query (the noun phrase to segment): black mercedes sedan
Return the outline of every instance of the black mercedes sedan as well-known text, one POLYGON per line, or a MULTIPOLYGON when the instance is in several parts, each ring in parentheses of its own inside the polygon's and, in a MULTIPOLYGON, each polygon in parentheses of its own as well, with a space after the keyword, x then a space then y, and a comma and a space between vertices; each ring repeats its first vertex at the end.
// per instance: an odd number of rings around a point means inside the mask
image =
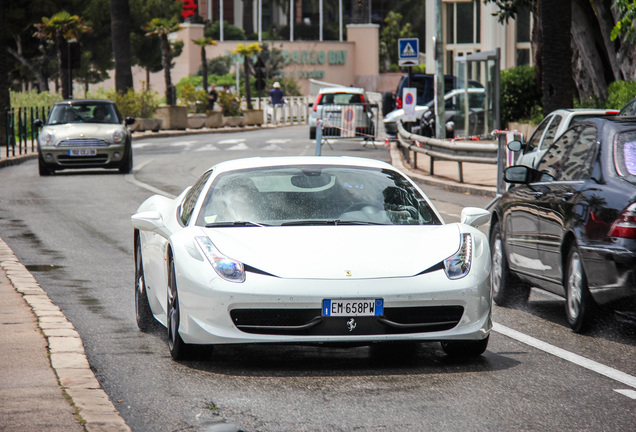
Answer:
POLYGON ((494 206, 490 231, 492 262, 491 282, 494 301, 500 306, 526 300, 532 287, 538 287, 564 297, 567 320, 572 330, 578 333, 585 331, 593 315, 601 308, 611 308, 623 317, 631 320, 636 318, 636 118, 614 117, 590 119, 573 126, 551 145, 534 169, 524 166, 511 166, 504 171, 504 180, 511 185, 494 206))

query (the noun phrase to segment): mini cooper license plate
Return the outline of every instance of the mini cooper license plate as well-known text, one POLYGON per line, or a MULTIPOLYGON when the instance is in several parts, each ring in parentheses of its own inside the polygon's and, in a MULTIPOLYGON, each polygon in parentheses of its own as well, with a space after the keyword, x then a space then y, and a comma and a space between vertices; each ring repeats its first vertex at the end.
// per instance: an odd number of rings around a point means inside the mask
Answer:
POLYGON ((383 314, 383 299, 339 299, 335 300, 329 299, 324 299, 322 307, 322 316, 378 316, 383 314))
POLYGON ((68 156, 95 156, 98 150, 94 149, 71 149, 69 150, 68 151, 68 156))

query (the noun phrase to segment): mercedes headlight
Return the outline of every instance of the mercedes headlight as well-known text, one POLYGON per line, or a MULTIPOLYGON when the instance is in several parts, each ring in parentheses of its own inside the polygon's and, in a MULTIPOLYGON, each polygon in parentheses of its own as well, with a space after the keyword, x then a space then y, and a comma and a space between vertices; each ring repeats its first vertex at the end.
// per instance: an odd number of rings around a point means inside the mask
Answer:
POLYGON ((195 238, 197 243, 216 272, 220 277, 230 282, 241 283, 245 281, 245 273, 243 264, 224 255, 219 251, 208 237, 204 236, 199 236, 195 238))
POLYGON ((453 255, 443 261, 445 272, 448 278, 452 280, 461 278, 465 276, 469 273, 471 267, 473 246, 472 237, 470 234, 462 234, 460 237, 460 245, 458 251, 453 255))

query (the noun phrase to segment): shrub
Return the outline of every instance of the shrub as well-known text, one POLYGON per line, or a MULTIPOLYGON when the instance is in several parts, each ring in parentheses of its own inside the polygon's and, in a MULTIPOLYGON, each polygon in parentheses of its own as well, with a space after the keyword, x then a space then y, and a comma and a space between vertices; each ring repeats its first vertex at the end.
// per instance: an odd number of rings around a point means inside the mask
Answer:
POLYGON ((208 103, 207 92, 204 90, 196 90, 194 86, 191 82, 185 82, 178 90, 179 100, 186 105, 189 113, 205 113, 208 103))
POLYGON ((526 66, 518 66, 501 72, 501 120, 503 125, 507 125, 510 121, 517 121, 536 117, 536 109, 541 106, 541 94, 536 85, 534 67, 526 66))
POLYGON ((138 118, 152 118, 154 115, 160 99, 156 91, 149 90, 145 90, 137 92, 133 89, 129 89, 127 93, 117 93, 114 89, 106 93, 106 98, 114 101, 123 115, 138 118))
POLYGON ((608 86, 608 99, 604 107, 610 109, 620 109, 628 102, 636 96, 636 81, 615 81, 608 86))
POLYGON ((39 93, 35 90, 32 90, 24 92, 18 92, 10 91, 10 105, 12 108, 25 107, 51 107, 54 103, 62 100, 61 94, 52 92, 41 92, 39 93))
POLYGON ((233 117, 242 115, 241 111, 240 106, 241 101, 235 94, 223 91, 219 91, 218 96, 218 102, 224 116, 229 117, 233 117))

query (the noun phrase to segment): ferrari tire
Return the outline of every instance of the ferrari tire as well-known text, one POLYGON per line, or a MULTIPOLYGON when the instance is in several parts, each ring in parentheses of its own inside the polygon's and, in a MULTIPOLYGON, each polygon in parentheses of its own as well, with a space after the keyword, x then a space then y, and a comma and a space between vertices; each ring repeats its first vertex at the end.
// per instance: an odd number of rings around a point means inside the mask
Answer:
POLYGON ((587 278, 583 267, 583 263, 578 249, 575 244, 570 249, 568 254, 566 272, 564 279, 566 298, 565 310, 568 323, 573 332, 578 333, 582 333, 589 327, 589 323, 595 311, 595 304, 588 289, 587 278))
POLYGON ((509 268, 506 255, 504 249, 504 243, 502 238, 500 222, 496 222, 491 234, 490 244, 491 254, 491 284, 493 300, 497 305, 502 306, 526 302, 530 293, 530 287, 511 272, 509 268))
POLYGON ((149 303, 146 289, 142 259, 141 246, 138 238, 137 237, 135 248, 135 308, 137 327, 143 332, 147 332, 151 330, 155 321, 149 303))
POLYGON ((189 344, 184 343, 179 333, 180 319, 180 310, 178 293, 176 281, 176 273, 173 259, 170 255, 169 262, 167 305, 167 316, 168 344, 169 352, 174 360, 185 360, 189 359, 192 353, 192 348, 189 344))
POLYGON ((475 341, 442 341, 441 344, 443 350, 448 356, 455 357, 476 357, 481 355, 486 351, 489 340, 489 336, 484 339, 475 341))

